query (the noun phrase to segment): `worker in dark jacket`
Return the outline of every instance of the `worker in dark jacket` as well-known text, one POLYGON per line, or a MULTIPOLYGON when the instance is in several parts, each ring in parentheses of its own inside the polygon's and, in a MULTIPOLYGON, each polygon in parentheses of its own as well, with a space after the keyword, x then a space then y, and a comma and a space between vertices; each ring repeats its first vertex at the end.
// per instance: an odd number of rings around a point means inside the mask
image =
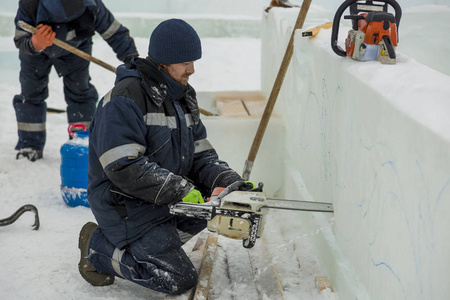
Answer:
POLYGON ((171 19, 159 24, 151 35, 147 59, 135 58, 129 63, 118 67, 115 87, 105 95, 99 103, 90 128, 88 200, 98 224, 90 222, 84 225, 80 233, 79 246, 81 253, 79 268, 81 274, 91 285, 108 285, 113 283, 115 275, 124 278, 151 289, 165 293, 178 294, 185 292, 196 284, 198 276, 194 267, 181 247, 183 243, 206 227, 206 220, 176 216, 169 214, 169 205, 180 201, 199 203, 204 201, 201 193, 209 195, 214 187, 224 187, 243 179, 220 159, 208 140, 205 128, 200 118, 195 90, 188 84, 189 76, 194 73, 194 62, 202 57, 201 42, 195 30, 186 21, 171 19))
POLYGON ((130 36, 128 29, 121 25, 104 5, 101 0, 73 0, 69 1, 53 0, 20 0, 17 14, 15 18, 16 30, 14 40, 19 52, 21 64, 20 76, 21 94, 15 96, 13 100, 18 126, 17 158, 23 156, 33 161, 43 157, 43 151, 46 139, 46 104, 45 100, 48 96, 48 86, 50 69, 54 66, 59 76, 63 77, 65 100, 67 104, 67 116, 69 124, 80 123, 88 127, 94 113, 98 96, 96 89, 90 82, 88 61, 53 44, 54 39, 56 38, 89 54, 92 52, 92 37, 96 30, 116 53, 119 60, 126 62, 139 55, 133 40, 130 36), (37 32, 33 35, 25 31, 18 26, 18 21, 22 21, 37 28, 37 32))

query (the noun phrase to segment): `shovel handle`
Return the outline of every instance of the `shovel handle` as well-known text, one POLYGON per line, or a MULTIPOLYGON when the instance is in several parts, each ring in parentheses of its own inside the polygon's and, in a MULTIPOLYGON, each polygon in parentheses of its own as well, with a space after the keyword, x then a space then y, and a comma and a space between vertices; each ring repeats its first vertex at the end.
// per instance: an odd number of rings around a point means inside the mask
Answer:
MULTIPOLYGON (((71 53, 101 66, 109 70, 114 73, 116 72, 116 68, 78 49, 56 38, 55 38, 53 42, 56 45, 66 50, 71 53)), ((18 21, 17 25, 24 30, 30 33, 34 34, 37 30, 36 28, 22 21, 18 21)), ((216 115, 204 109, 199 108, 200 113, 207 116, 213 116, 216 115)))
MULTIPOLYGON (((53 44, 54 44, 67 51, 80 57, 97 64, 109 70, 114 73, 116 72, 116 68, 80 50, 56 38, 55 38, 53 42, 53 44)), ((38 30, 36 28, 22 21, 18 21, 17 25, 24 30, 30 33, 34 33, 38 30)))
POLYGON ((250 173, 265 132, 282 85, 293 54, 293 50, 295 31, 302 28, 312 0, 304 0, 300 10, 288 44, 271 92, 262 116, 249 153, 247 161, 245 163, 243 175, 244 180, 249 180, 250 173))

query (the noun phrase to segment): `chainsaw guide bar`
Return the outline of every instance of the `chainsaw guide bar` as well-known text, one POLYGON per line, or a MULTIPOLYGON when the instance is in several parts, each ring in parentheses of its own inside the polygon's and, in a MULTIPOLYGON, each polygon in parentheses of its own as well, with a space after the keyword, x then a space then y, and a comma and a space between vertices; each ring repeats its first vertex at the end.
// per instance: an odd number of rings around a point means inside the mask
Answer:
POLYGON ((171 214, 204 219, 208 221, 207 227, 209 231, 215 232, 226 237, 234 239, 242 239, 244 248, 251 248, 256 244, 256 239, 261 237, 264 228, 265 220, 265 216, 269 209, 280 209, 298 211, 321 212, 333 212, 333 207, 332 203, 328 203, 266 198, 266 194, 261 191, 241 191, 237 190, 231 191, 223 188, 219 191, 214 191, 209 202, 201 204, 197 204, 181 202, 169 206, 171 214))
POLYGON ((267 198, 266 200, 268 205, 267 208, 279 209, 294 210, 304 211, 319 212, 334 212, 332 203, 313 202, 309 201, 288 200, 282 199, 273 199, 267 198))

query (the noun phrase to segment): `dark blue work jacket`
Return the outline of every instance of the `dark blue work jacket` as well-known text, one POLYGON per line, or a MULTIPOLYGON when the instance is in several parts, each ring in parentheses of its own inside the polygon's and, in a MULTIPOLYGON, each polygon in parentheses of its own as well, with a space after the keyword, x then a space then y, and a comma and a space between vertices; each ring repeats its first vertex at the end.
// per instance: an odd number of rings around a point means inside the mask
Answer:
POLYGON ((56 34, 56 38, 76 48, 87 42, 91 42, 92 35, 97 31, 112 48, 117 55, 117 58, 122 61, 128 56, 137 56, 137 51, 133 40, 129 35, 128 29, 119 23, 105 6, 101 0, 84 0, 80 2, 45 0, 20 0, 18 10, 15 19, 16 28, 14 40, 16 46, 21 52, 32 55, 39 53, 43 53, 52 58, 57 58, 69 54, 69 52, 55 45, 48 47, 42 52, 36 52, 30 45, 31 34, 18 26, 18 21, 22 21, 34 27, 41 23, 50 25, 56 34))
POLYGON ((177 85, 173 79, 168 88, 168 78, 148 59, 136 58, 129 64, 118 66, 115 87, 103 97, 98 106, 90 127, 88 199, 92 210, 100 226, 107 237, 115 246, 120 248, 134 241, 152 227, 171 218, 169 213, 168 204, 180 201, 194 186, 204 193, 210 193, 212 189, 218 186, 224 187, 242 178, 220 159, 208 140, 206 130, 200 118, 194 89, 189 84, 176 100, 171 98, 170 86, 177 85))

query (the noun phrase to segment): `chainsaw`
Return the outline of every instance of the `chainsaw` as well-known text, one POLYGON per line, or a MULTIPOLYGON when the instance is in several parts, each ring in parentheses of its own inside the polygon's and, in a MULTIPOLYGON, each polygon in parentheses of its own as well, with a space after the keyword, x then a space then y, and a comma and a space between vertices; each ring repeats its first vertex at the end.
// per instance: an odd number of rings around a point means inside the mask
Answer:
POLYGON ((333 212, 333 207, 331 203, 326 203, 294 200, 276 199, 267 198, 265 194, 262 190, 262 183, 255 189, 248 190, 248 183, 240 181, 225 188, 215 188, 211 196, 206 203, 199 204, 180 202, 169 206, 171 214, 198 218, 207 220, 207 227, 209 231, 217 233, 231 239, 242 239, 244 248, 251 248, 256 244, 256 239, 262 236, 265 222, 265 217, 269 209, 280 209, 301 211, 324 212, 333 212))
POLYGON ((365 1, 355 0, 347 0, 338 8, 333 21, 331 44, 333 51, 340 56, 348 56, 357 61, 372 61, 377 60, 383 64, 396 64, 396 56, 395 49, 398 43, 398 30, 402 13, 400 5, 394 0, 369 0, 365 1), (342 15, 348 7, 350 11, 350 15, 344 16, 344 19, 350 19, 352 22, 352 28, 348 33, 345 43, 345 52, 338 44, 338 37, 340 21, 342 15), (388 12, 388 4, 395 9, 395 16, 388 12), (378 2, 383 4, 376 4, 373 2, 378 2))

